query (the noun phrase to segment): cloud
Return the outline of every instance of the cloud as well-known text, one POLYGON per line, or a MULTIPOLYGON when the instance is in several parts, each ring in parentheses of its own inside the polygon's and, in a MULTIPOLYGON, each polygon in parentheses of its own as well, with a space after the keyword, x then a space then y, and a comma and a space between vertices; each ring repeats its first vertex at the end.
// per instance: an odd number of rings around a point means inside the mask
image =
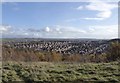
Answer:
POLYGON ((82 19, 87 20, 96 20, 101 21, 111 17, 112 13, 112 10, 116 8, 118 8, 118 3, 115 3, 114 1, 114 3, 110 1, 98 0, 88 0, 88 4, 87 5, 83 5, 76 8, 74 9, 79 10, 83 10, 84 8, 86 12, 88 9, 89 13, 90 11, 95 12, 93 11, 97 12, 95 16, 94 17, 90 17, 78 18, 68 19, 64 21, 67 22, 71 22, 78 21, 82 19))
POLYGON ((87 30, 88 34, 87 33, 88 37, 90 37, 88 36, 95 38, 95 37, 98 38, 102 38, 109 39, 114 38, 118 38, 118 25, 107 25, 105 26, 89 26, 89 29, 87 30))
MULTIPOLYGON (((51 26, 50 25, 49 30, 40 32, 41 34, 36 33, 37 35, 41 35, 37 37, 41 37, 40 36, 42 37, 47 38, 95 38, 106 39, 117 38, 118 36, 118 25, 113 25, 99 26, 90 26, 86 29, 85 29, 78 27, 72 27, 66 26, 54 25, 56 26, 51 26)), ((45 27, 44 29, 46 29, 45 27)))
POLYGON ((85 7, 81 6, 80 6, 76 9, 79 10, 81 10, 85 7))
MULTIPOLYGON (((111 3, 99 0, 88 0, 90 1, 89 4, 84 6, 84 9, 92 11, 97 11, 98 13, 97 12, 96 17, 88 17, 84 19, 89 20, 93 20, 91 19, 96 20, 103 20, 111 17, 112 13, 112 11, 113 9, 118 7, 118 5, 116 4, 111 3)), ((78 8, 78 10, 80 6, 81 7, 80 5, 78 8)))
POLYGON ((0 33, 8 32, 11 28, 11 26, 9 25, 0 25, 0 33))
POLYGON ((40 30, 31 28, 29 28, 28 31, 31 32, 40 32, 40 30))
POLYGON ((46 27, 45 30, 46 32, 50 32, 50 28, 48 27, 46 27))
POLYGON ((9 25, 8 26, 0 27, 0 31, 4 31, 5 32, 1 34, 3 34, 3 37, 15 37, 20 38, 18 37, 29 38, 92 38, 105 39, 118 38, 118 25, 114 25, 98 26, 90 26, 87 28, 75 27, 65 26, 57 25, 44 27, 39 29, 40 28, 35 29, 35 28, 30 29, 18 28, 14 28, 9 25))
POLYGON ((83 18, 81 19, 90 20, 103 20, 105 18, 83 18))

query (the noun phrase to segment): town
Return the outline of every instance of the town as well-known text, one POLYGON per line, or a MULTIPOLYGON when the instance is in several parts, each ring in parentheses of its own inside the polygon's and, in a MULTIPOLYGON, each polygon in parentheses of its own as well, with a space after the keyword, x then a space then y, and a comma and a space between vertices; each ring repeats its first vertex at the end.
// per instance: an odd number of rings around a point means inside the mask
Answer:
POLYGON ((45 52, 49 52, 54 51, 61 54, 65 55, 78 54, 85 55, 96 54, 94 55, 105 53, 107 50, 109 46, 108 41, 109 40, 73 40, 75 39, 66 40, 68 39, 64 40, 58 40, 54 39, 50 40, 40 40, 38 39, 37 41, 33 40, 29 41, 31 40, 21 41, 11 41, 3 42, 3 46, 6 46, 10 48, 19 49, 31 49, 35 51, 45 52))

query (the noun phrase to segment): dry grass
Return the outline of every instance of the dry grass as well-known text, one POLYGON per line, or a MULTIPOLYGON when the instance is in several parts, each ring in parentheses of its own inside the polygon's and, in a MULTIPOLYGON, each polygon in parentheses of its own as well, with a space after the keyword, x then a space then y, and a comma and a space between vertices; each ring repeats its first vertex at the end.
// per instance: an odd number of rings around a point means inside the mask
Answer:
POLYGON ((3 76, 3 82, 16 81, 35 82, 46 83, 74 83, 87 82, 91 81, 92 83, 93 81, 100 82, 120 82, 120 71, 119 64, 118 62, 104 63, 59 63, 41 62, 3 62, 3 73, 2 78, 3 76))

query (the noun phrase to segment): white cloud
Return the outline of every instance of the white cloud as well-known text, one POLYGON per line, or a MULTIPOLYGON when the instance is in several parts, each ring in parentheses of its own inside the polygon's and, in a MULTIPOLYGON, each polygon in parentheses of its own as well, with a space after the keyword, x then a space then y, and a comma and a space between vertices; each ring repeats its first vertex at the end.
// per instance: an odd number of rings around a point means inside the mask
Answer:
POLYGON ((85 7, 81 6, 80 6, 76 9, 79 10, 81 10, 85 7))
POLYGON ((95 29, 91 27, 87 30, 89 30, 89 32, 94 32, 95 30, 95 29))
POLYGON ((98 38, 102 39, 106 39, 117 38, 118 36, 118 25, 113 25, 99 26, 90 26, 86 29, 74 27, 64 26, 57 25, 49 27, 49 33, 44 31, 39 32, 42 34, 35 33, 41 36, 36 36, 38 37, 53 38, 96 38, 100 39, 98 38))
POLYGON ((28 35, 30 34, 26 32, 25 34, 24 32, 24 35, 28 35))
POLYGON ((97 14, 97 17, 103 18, 104 19, 109 18, 112 14, 112 12, 108 10, 107 11, 101 12, 97 14))
POLYGON ((90 20, 103 20, 105 18, 83 18, 81 19, 90 20))
POLYGON ((55 26, 50 26, 43 28, 37 29, 39 28, 35 29, 28 29, 16 28, 18 29, 13 28, 10 26, 8 26, 0 27, 0 31, 4 31, 4 33, 2 33, 4 37, 26 37, 30 38, 30 37, 34 38, 32 37, 39 38, 96 38, 100 39, 99 38, 103 39, 103 38, 107 39, 116 38, 118 37, 118 25, 114 25, 98 26, 90 26, 87 28, 75 27, 63 26, 57 25, 53 25, 55 26))
MULTIPOLYGON (((99 0, 88 0, 90 1, 89 4, 84 6, 85 9, 92 11, 97 11, 98 13, 97 12, 96 17, 92 17, 92 18, 87 17, 87 19, 85 18, 87 20, 93 20, 91 19, 96 20, 103 20, 111 17, 112 13, 112 11, 113 9, 118 7, 118 4, 115 4, 103 1, 99 0)), ((81 7, 81 6, 80 5, 80 7, 81 7)), ((78 8, 79 8, 79 7, 78 6, 78 8)))
POLYGON ((69 32, 74 34, 75 33, 79 33, 83 34, 87 32, 86 31, 82 29, 74 27, 62 27, 63 32, 67 32, 65 33, 69 32))
POLYGON ((46 27, 45 30, 46 32, 50 32, 50 28, 48 27, 46 27))
POLYGON ((118 38, 118 25, 107 25, 105 26, 90 26, 90 28, 88 30, 88 34, 86 35, 89 35, 94 38, 94 37, 99 38, 103 38, 107 39, 108 37, 108 39, 113 38, 118 38))
POLYGON ((3 33, 9 31, 11 27, 10 25, 0 25, 0 33, 3 33))

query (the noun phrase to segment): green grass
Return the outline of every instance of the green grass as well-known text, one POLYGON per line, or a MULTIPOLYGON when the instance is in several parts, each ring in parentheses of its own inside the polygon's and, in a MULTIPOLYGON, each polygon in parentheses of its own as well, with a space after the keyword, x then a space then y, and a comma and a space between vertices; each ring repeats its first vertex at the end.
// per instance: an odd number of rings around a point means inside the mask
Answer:
POLYGON ((93 82, 106 82, 119 83, 120 81, 120 71, 119 64, 118 62, 104 63, 59 63, 37 62, 3 62, 3 71, 2 78, 3 82, 14 81, 36 81, 42 83, 73 83, 88 82, 90 83, 90 81, 93 82))

